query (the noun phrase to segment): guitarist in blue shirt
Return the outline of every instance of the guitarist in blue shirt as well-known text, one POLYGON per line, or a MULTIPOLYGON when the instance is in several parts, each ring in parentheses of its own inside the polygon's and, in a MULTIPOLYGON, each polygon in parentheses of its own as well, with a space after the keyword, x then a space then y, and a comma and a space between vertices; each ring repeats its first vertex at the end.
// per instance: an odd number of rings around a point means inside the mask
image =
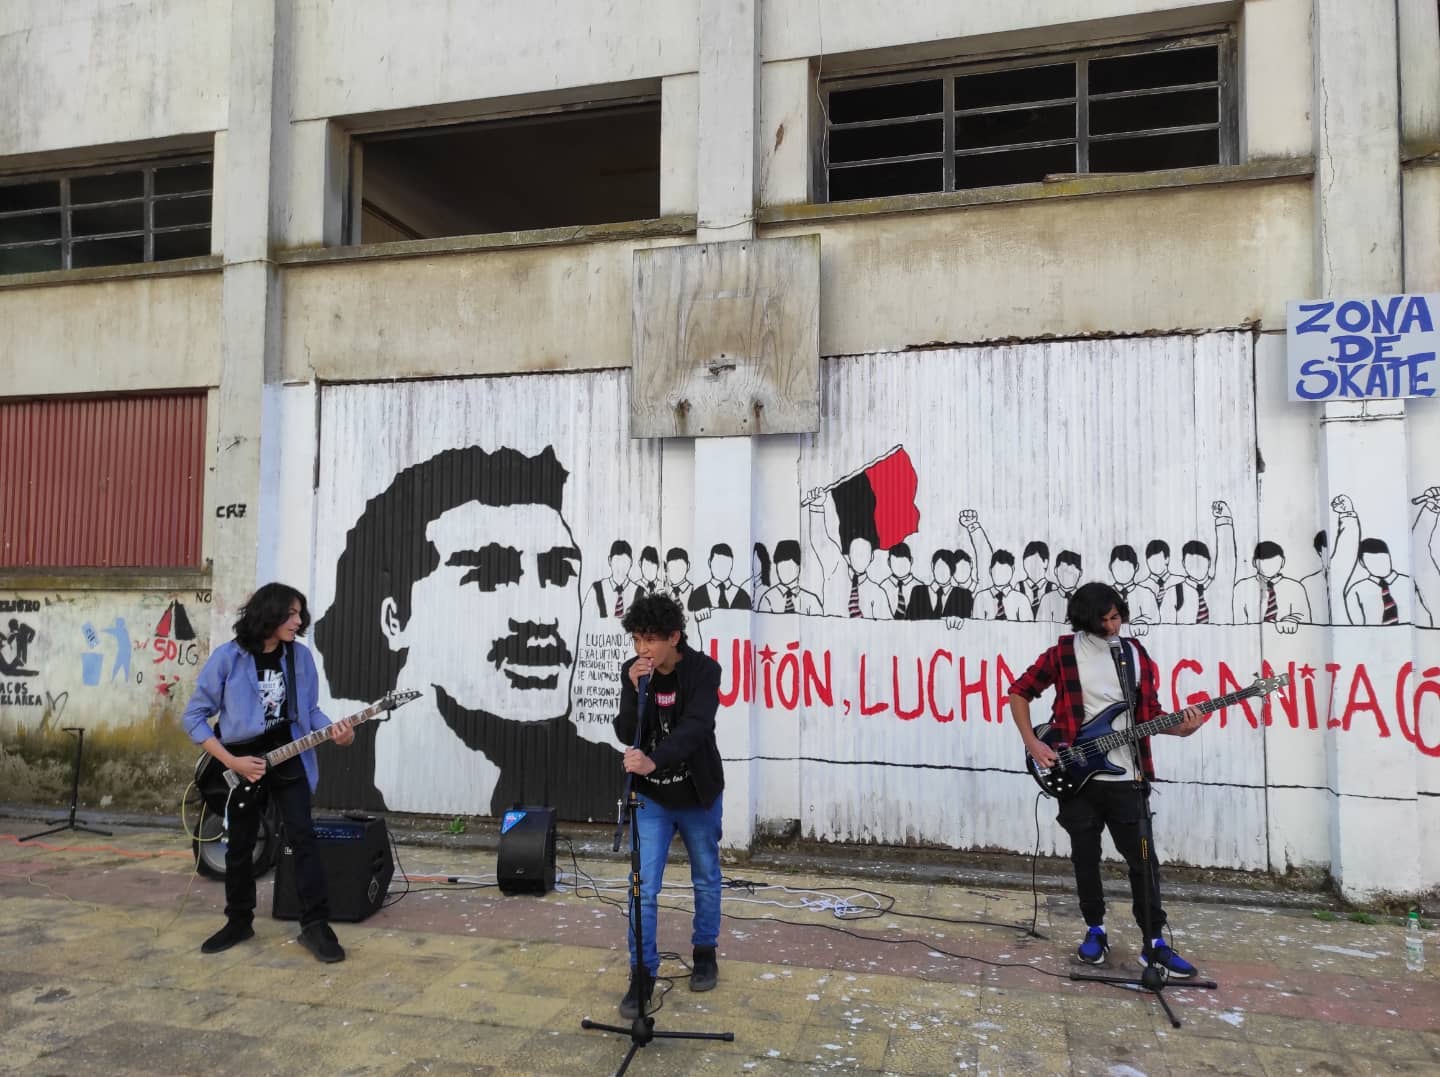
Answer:
MULTIPOLYGON (((268 583, 252 594, 234 625, 235 639, 218 647, 208 658, 182 720, 188 735, 211 756, 247 784, 266 779, 262 794, 275 797, 294 858, 301 914, 298 940, 322 962, 339 962, 346 956, 330 926, 326 880, 314 841, 310 798, 319 774, 312 750, 291 758, 267 772, 264 754, 332 723, 318 706, 318 673, 309 650, 294 640, 311 624, 305 595, 281 583, 268 583)), ((258 797, 246 796, 243 805, 227 806, 226 924, 202 944, 203 953, 217 953, 254 936, 252 924, 257 895, 251 863, 259 826, 258 797)), ((331 739, 342 747, 352 742, 355 734, 347 721, 338 724, 331 739)))
MULTIPOLYGON (((1197 969, 1169 946, 1162 935, 1166 919, 1159 892, 1158 858, 1150 855, 1148 877, 1139 842, 1145 802, 1128 745, 1108 754, 1109 772, 1096 774, 1075 793, 1061 800, 1058 821, 1071 838, 1071 855, 1081 912, 1089 930, 1076 951, 1082 963, 1101 964, 1109 951, 1104 920, 1105 906, 1100 869, 1102 831, 1107 829, 1128 866, 1134 915, 1144 937, 1140 958, 1142 965, 1158 964, 1172 979, 1192 978, 1197 969), (1143 895, 1147 885, 1150 891, 1148 924, 1143 895)), ((1124 597, 1107 584, 1092 582, 1080 586, 1070 598, 1067 614, 1074 634, 1061 636, 1012 686, 1009 697, 1011 713, 1030 756, 1043 768, 1055 767, 1058 753, 1032 730, 1029 704, 1052 686, 1055 690, 1052 723, 1069 745, 1082 738, 1084 727, 1125 700, 1110 645, 1130 616, 1124 597)), ((1127 664, 1135 679, 1136 717, 1141 724, 1162 716, 1157 694, 1158 670, 1138 640, 1124 639, 1124 646, 1132 652, 1127 664)), ((1189 737, 1203 724, 1205 714, 1192 706, 1179 723, 1155 731, 1189 737)), ((1146 780, 1154 777, 1148 738, 1139 741, 1139 756, 1146 780)))

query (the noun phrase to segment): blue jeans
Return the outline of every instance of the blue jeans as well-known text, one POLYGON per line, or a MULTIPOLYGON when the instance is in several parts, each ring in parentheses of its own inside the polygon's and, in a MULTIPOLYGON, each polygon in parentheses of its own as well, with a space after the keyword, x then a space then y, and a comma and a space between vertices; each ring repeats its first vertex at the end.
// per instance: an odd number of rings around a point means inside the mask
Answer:
MULTIPOLYGON (((686 848, 690 863, 694 896, 693 947, 713 947, 717 944, 720 922, 722 876, 719 858, 723 794, 708 808, 670 809, 641 794, 636 816, 641 858, 641 919, 644 947, 644 964, 653 976, 658 972, 659 960, 657 941, 657 899, 662 887, 665 866, 672 837, 678 831, 686 848)), ((631 966, 636 966, 634 931, 629 933, 631 966)))

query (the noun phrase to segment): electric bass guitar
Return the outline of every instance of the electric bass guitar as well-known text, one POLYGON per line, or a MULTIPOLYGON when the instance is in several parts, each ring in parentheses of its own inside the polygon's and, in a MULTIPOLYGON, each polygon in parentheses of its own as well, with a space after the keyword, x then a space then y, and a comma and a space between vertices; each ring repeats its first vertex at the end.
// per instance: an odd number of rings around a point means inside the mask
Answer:
MULTIPOLYGON (((1117 703, 1104 710, 1081 729, 1074 743, 1063 742, 1059 731, 1051 722, 1036 726, 1034 730, 1037 737, 1057 753, 1055 766, 1047 768, 1041 766, 1026 752, 1026 768, 1045 793, 1061 801, 1075 796, 1091 778, 1099 774, 1124 774, 1126 769, 1106 761, 1109 752, 1179 725, 1184 721, 1185 712, 1181 711, 1162 716, 1121 731, 1113 729, 1114 722, 1126 714, 1126 704, 1117 703)), ((1269 678, 1257 678, 1251 685, 1237 692, 1196 704, 1195 708, 1202 713, 1209 713, 1245 699, 1263 696, 1288 684, 1288 673, 1269 678)))
MULTIPOLYGON (((419 691, 389 692, 378 702, 368 708, 275 749, 262 753, 267 772, 256 782, 249 782, 208 753, 202 753, 196 764, 194 782, 207 808, 212 812, 229 817, 251 813, 258 809, 263 799, 260 795, 270 769, 330 739, 342 725, 357 726, 383 713, 387 713, 421 696, 419 691)), ((262 738, 225 745, 230 754, 241 757, 255 755, 262 738)))

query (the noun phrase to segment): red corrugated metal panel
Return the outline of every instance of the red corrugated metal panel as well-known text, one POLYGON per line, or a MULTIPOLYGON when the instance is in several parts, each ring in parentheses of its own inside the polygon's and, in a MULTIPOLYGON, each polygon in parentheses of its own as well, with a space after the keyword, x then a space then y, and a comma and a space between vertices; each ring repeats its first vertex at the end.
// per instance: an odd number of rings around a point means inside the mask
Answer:
POLYGON ((205 393, 0 402, 0 567, 198 567, 200 563, 204 482, 205 393))

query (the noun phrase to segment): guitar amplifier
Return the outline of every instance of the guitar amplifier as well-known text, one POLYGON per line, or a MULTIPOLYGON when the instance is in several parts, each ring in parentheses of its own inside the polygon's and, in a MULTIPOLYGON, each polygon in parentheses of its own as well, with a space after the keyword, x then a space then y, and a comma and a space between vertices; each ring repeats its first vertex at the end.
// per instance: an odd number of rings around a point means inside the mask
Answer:
MULTIPOLYGON (((394 864, 385 821, 376 817, 357 815, 343 818, 316 818, 313 823, 316 846, 328 885, 330 920, 346 922, 360 922, 378 910, 384 902, 394 870, 394 864)), ((296 883, 293 851, 287 839, 283 842, 275 873, 272 914, 277 920, 298 920, 301 912, 296 883)))
POLYGON ((502 816, 497 866, 498 888, 506 895, 525 893, 543 895, 554 888, 556 875, 556 822, 554 809, 547 807, 525 807, 517 806, 502 816))

